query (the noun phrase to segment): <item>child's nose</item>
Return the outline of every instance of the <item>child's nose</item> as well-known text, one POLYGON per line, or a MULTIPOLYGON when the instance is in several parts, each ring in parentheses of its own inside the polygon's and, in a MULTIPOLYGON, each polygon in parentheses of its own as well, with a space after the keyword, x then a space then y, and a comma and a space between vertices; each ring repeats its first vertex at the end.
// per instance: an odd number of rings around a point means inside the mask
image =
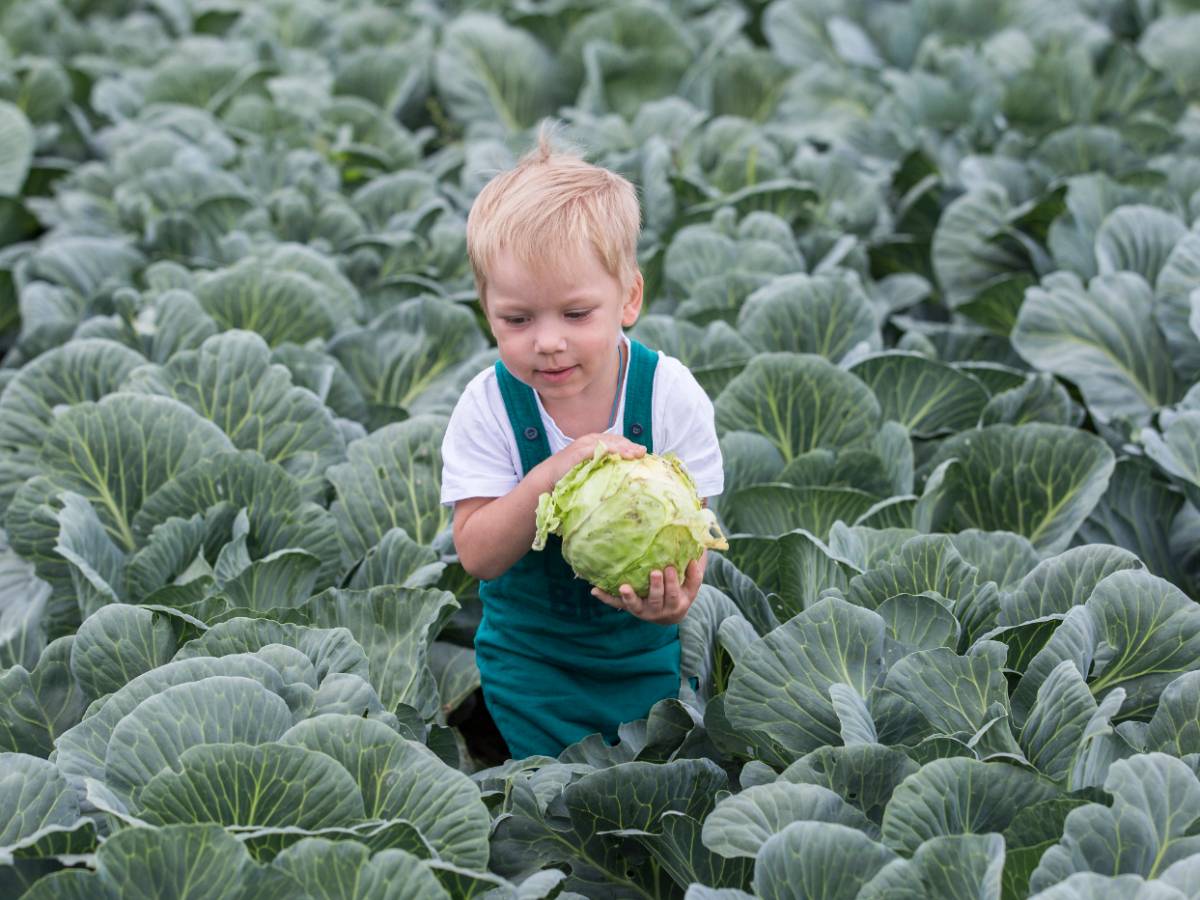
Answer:
POLYGON ((565 338, 557 328, 547 326, 538 329, 535 333, 535 348, 538 353, 552 353, 565 349, 565 338))

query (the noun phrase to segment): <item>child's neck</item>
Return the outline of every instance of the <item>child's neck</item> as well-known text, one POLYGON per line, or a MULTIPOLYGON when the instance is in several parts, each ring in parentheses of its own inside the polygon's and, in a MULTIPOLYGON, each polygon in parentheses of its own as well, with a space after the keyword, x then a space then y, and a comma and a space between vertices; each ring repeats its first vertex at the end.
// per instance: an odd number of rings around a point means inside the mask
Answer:
POLYGON ((566 437, 576 439, 590 433, 603 433, 609 428, 616 408, 619 404, 619 390, 623 380, 626 362, 623 342, 618 345, 620 354, 614 354, 613 365, 607 374, 600 377, 589 388, 596 388, 592 394, 582 394, 559 401, 549 400, 539 394, 544 408, 566 437))

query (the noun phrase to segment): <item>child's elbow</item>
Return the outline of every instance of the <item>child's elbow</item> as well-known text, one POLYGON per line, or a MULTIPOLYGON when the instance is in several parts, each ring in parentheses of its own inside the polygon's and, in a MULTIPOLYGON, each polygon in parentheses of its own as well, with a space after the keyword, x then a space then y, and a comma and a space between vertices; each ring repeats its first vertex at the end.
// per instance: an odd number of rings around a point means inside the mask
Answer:
POLYGON ((454 538, 455 549, 458 563, 468 575, 477 578, 481 577, 478 573, 478 564, 470 550, 463 541, 459 540, 457 529, 454 538))
POLYGON ((502 572, 494 572, 491 567, 487 565, 486 561, 476 559, 470 554, 465 555, 459 550, 458 555, 459 563, 467 574, 482 581, 491 580, 499 576, 502 572))
POLYGON ((484 554, 477 552, 479 548, 477 544, 469 540, 463 540, 455 533, 455 547, 459 564, 468 575, 482 581, 491 580, 499 576, 503 572, 493 571, 494 567, 484 554))

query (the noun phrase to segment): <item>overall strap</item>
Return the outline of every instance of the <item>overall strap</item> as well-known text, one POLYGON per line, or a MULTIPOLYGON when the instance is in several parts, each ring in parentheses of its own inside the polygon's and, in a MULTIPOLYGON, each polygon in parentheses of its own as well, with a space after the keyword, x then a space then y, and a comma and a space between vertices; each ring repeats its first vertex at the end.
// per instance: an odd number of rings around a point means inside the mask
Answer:
POLYGON ((652 417, 652 401, 654 373, 659 359, 658 354, 632 338, 630 342, 631 350, 628 377, 626 389, 623 433, 630 440, 646 447, 648 452, 653 452, 652 417))
POLYGON ((502 362, 497 359, 495 367, 499 386, 519 450, 523 472, 527 473, 538 464, 550 456, 549 442, 544 430, 534 391, 511 375, 502 362))
MULTIPOLYGON (((516 379, 498 359, 494 366, 507 413, 517 442, 523 469, 526 473, 550 456, 549 442, 544 430, 533 389, 516 379)), ((653 453, 652 416, 653 379, 659 355, 636 340, 630 340, 631 351, 626 386, 623 432, 631 441, 641 444, 653 453)))

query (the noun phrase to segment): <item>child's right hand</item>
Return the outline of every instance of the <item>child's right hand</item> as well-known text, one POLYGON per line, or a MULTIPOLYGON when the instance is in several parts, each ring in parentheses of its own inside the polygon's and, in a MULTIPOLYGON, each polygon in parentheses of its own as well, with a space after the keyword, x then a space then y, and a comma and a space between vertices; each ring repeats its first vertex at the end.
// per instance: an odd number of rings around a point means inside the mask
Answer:
POLYGON ((608 452, 618 452, 625 459, 636 459, 646 454, 646 448, 620 435, 605 433, 591 433, 578 438, 562 450, 550 457, 547 462, 552 464, 551 474, 555 483, 580 462, 592 457, 597 444, 603 444, 608 452))

